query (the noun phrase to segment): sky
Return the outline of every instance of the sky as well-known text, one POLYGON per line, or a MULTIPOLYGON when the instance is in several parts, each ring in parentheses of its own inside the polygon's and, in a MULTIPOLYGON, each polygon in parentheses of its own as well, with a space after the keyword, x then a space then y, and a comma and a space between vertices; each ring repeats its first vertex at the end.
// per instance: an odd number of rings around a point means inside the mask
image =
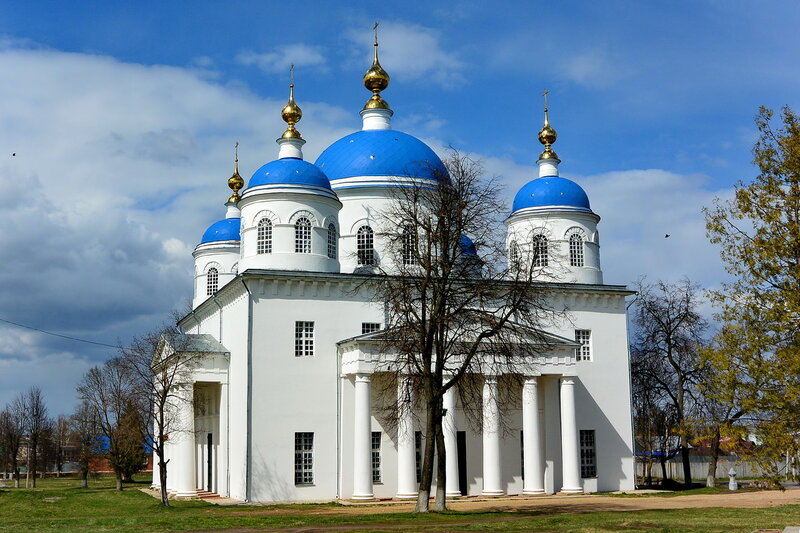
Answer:
POLYGON ((76 402, 75 387, 85 371, 116 353, 113 348, 65 339, 14 326, 3 320, 103 344, 118 346, 166 321, 173 309, 184 309, 192 295, 193 249, 206 227, 224 216, 235 141, 240 143, 240 168, 245 179, 278 154, 274 141, 284 129, 279 114, 288 94, 288 64, 295 63, 296 98, 305 115, 298 126, 307 142, 303 152, 312 162, 327 145, 360 127, 359 111, 369 95, 360 80, 371 61, 372 21, 380 20, 381 62, 392 78, 384 96, 394 110, 393 127, 421 138, 443 156, 449 146, 481 159, 488 173, 501 179, 509 206, 515 192, 537 174, 543 90, 550 89, 550 119, 559 136, 554 148, 562 160, 560 172, 586 189, 594 211, 600 215, 601 257, 606 283, 631 284, 640 278, 674 280, 686 277, 709 289, 727 279, 716 248, 706 240, 702 208, 717 198, 729 198, 735 183, 755 177, 751 149, 757 135, 753 120, 759 106, 800 108, 800 2, 691 1, 429 2, 120 2, 0 1, 0 6, 0 315, 0 407, 33 384, 42 387, 53 414, 71 412, 76 402))

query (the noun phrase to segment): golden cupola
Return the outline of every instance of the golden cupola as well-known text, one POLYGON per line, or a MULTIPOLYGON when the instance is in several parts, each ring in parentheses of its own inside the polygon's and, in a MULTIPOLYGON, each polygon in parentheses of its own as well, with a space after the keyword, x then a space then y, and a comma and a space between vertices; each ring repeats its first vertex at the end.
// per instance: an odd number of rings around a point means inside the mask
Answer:
POLYGON ((239 142, 236 142, 235 147, 235 154, 234 171, 232 175, 228 180, 228 186, 233 192, 228 201, 228 203, 237 203, 241 199, 239 192, 244 186, 244 179, 240 176, 238 166, 238 150, 239 142))
POLYGON ((544 150, 540 155, 539 160, 544 160, 551 159, 560 162, 560 160, 552 147, 557 139, 557 134, 555 130, 551 125, 549 121, 549 114, 547 96, 550 90, 545 90, 543 94, 544 102, 544 124, 538 135, 539 142, 545 146, 544 150))
POLYGON ((294 97, 293 68, 293 64, 290 69, 290 93, 288 102, 283 108, 281 112, 281 118, 288 124, 287 128, 282 135, 282 138, 296 138, 301 139, 302 137, 300 133, 295 127, 296 123, 300 121, 302 117, 302 110, 296 103, 294 97))
POLYGON ((292 64, 290 68, 289 100, 285 106, 281 109, 281 117, 287 124, 287 128, 277 140, 279 147, 279 159, 286 158, 292 158, 303 159, 302 147, 306 142, 295 126, 302 119, 302 111, 295 101, 294 94, 294 65, 292 64))
POLYGON ((378 48, 378 36, 377 29, 379 24, 376 22, 374 26, 374 56, 372 65, 363 77, 364 86, 373 93, 372 97, 365 103, 363 110, 378 109, 390 109, 389 105, 382 97, 380 93, 388 87, 390 80, 388 73, 384 70, 379 61, 378 48))

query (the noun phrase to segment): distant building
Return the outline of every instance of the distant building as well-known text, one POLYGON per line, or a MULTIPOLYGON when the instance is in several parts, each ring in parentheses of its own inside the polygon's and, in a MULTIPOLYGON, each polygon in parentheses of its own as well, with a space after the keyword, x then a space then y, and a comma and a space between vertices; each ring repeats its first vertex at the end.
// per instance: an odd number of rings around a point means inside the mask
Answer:
MULTIPOLYGON (((384 328, 384 310, 373 302, 368 285, 356 290, 373 264, 390 260, 377 229, 377 218, 392 202, 392 189, 436 179, 443 163, 433 150, 413 136, 391 129, 392 111, 379 95, 389 79, 378 63, 376 43, 375 63, 364 80, 374 94, 361 113, 364 127, 330 145, 313 164, 302 159, 303 140, 295 126, 301 115, 292 95, 282 114, 289 127, 278 140, 278 158, 257 169, 239 196, 244 183, 237 170, 228 183, 235 192, 228 201, 226 217, 208 228, 193 254, 195 261, 193 310, 179 322, 186 341, 205 356, 187 387, 184 417, 190 431, 169 435, 169 488, 177 496, 192 496, 200 489, 247 501, 414 498, 423 438, 416 416, 408 413, 395 428, 381 417, 381 406, 390 401, 375 392, 398 387, 375 367, 381 355, 376 334, 384 328)), ((545 115, 538 175, 518 192, 506 223, 509 254, 528 257, 535 246, 537 259, 562 271, 551 306, 568 309, 571 319, 548 333, 552 347, 533 364, 522 388, 501 376, 471 376, 468 382, 484 391, 482 428, 470 427, 452 392, 448 398, 447 453, 447 494, 572 493, 633 489, 634 478, 625 297, 632 293, 623 286, 603 284, 597 226, 599 219, 581 186, 559 175, 559 160, 551 146, 557 138, 545 115), (495 412, 512 431, 502 432, 495 412), (531 466, 523 474, 523 453, 531 466)), ((481 254, 465 236, 464 254, 481 254)), ((162 350, 181 348, 168 339, 162 350)))

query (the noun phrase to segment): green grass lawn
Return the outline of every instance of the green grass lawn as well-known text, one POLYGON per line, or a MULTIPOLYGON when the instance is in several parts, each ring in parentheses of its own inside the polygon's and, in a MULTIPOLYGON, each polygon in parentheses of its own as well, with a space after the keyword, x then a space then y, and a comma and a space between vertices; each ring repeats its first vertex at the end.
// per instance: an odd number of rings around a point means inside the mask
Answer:
POLYGON ((340 516, 332 514, 338 504, 311 505, 253 506, 218 506, 198 501, 177 501, 169 508, 162 508, 157 500, 139 491, 136 485, 128 485, 122 493, 113 490, 113 480, 105 479, 91 483, 89 489, 79 489, 77 479, 44 480, 37 489, 0 489, 0 531, 25 532, 29 531, 90 532, 121 531, 151 532, 235 528, 291 529, 331 525, 343 526, 352 525, 360 531, 377 531, 390 526, 396 531, 564 531, 587 532, 605 531, 650 532, 751 532, 757 529, 782 529, 786 526, 800 524, 800 504, 764 509, 699 509, 625 512, 593 512, 572 514, 536 512, 453 512, 416 515, 408 513, 370 514, 369 508, 364 508, 364 514, 356 516, 340 516))

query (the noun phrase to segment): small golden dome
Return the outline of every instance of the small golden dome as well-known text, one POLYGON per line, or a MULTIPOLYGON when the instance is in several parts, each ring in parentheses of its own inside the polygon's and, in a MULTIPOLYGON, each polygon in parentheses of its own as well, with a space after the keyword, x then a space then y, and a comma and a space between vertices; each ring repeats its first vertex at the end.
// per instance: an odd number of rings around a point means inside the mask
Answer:
POLYGON ((554 128, 550 125, 549 118, 549 112, 548 108, 547 97, 549 90, 545 90, 543 94, 544 100, 544 123, 542 128, 538 134, 538 141, 546 147, 539 157, 540 160, 545 159, 554 159, 560 161, 556 153, 552 149, 551 147, 557 139, 557 134, 554 128))
MULTIPOLYGON (((295 124, 301 120, 302 116, 302 110, 296 103, 294 99, 294 85, 292 81, 290 84, 290 95, 288 103, 283 108, 281 112, 281 118, 289 125, 282 135, 282 138, 302 138, 300 132, 296 129, 295 124)), ((293 79, 293 64, 291 70, 291 76, 293 79)))
POLYGON ((557 139, 557 133, 548 123, 539 131, 538 138, 540 143, 546 145, 552 145, 557 139))
POLYGON ((364 109, 390 109, 388 103, 380 96, 380 92, 384 90, 388 87, 390 81, 390 77, 380 64, 378 53, 378 46, 377 31, 378 23, 376 22, 374 27, 375 35, 373 64, 364 75, 363 80, 364 86, 373 93, 372 97, 365 103, 364 109))
POLYGON ((238 169, 238 142, 235 143, 235 163, 234 172, 228 180, 228 187, 233 190, 233 193, 228 200, 228 203, 237 203, 240 199, 239 190, 243 188, 244 184, 244 180, 240 175, 238 169))

